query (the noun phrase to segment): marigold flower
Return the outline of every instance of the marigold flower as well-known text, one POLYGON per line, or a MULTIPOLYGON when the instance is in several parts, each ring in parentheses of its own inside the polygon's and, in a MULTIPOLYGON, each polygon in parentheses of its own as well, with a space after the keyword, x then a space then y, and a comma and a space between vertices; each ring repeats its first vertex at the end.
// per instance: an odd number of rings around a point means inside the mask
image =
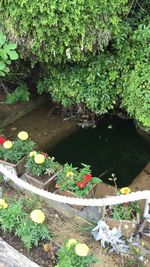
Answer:
POLYGON ((40 164, 44 163, 45 159, 44 155, 40 154, 36 154, 34 157, 34 159, 35 163, 40 164))
POLYGON ((6 138, 2 136, 0 136, 0 145, 4 145, 3 144, 6 140, 6 138))
POLYGON ((3 147, 6 149, 10 149, 13 145, 14 144, 10 141, 6 141, 3 143, 3 147))
POLYGON ((77 244, 77 240, 75 239, 69 239, 66 245, 66 248, 69 250, 71 246, 77 244))
POLYGON ((5 201, 4 199, 0 199, 0 209, 4 209, 8 207, 8 205, 5 201))
POLYGON ((37 210, 33 210, 30 214, 30 218, 31 218, 33 222, 40 224, 42 224, 44 222, 45 218, 45 214, 40 210, 36 209, 37 210))
POLYGON ((120 189, 121 194, 129 194, 131 191, 132 190, 128 187, 124 187, 120 189))
POLYGON ((32 157, 36 155, 38 153, 36 151, 32 151, 29 153, 29 157, 32 157))
POLYGON ((24 141, 28 139, 28 133, 24 131, 22 131, 18 133, 18 137, 19 139, 24 141))
POLYGON ((74 175, 75 174, 71 171, 69 171, 66 173, 66 177, 68 177, 72 178, 74 175))
POLYGON ((78 256, 80 256, 84 257, 88 255, 89 251, 89 247, 84 243, 78 243, 75 247, 75 251, 78 256))

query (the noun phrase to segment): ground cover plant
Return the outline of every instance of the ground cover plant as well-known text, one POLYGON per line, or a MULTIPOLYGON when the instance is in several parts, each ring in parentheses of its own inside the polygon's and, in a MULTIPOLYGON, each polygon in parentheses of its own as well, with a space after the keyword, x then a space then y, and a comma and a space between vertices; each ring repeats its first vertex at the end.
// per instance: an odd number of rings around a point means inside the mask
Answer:
POLYGON ((83 267, 88 267, 92 264, 97 262, 97 258, 95 256, 91 255, 90 256, 90 251, 88 246, 84 243, 80 243, 75 239, 69 239, 71 240, 67 240, 58 252, 58 265, 57 263, 56 267, 74 267, 78 266, 83 267))
POLYGON ((9 199, 8 197, 7 202, 4 199, 0 199, 0 229, 5 232, 7 231, 11 233, 13 233, 20 238, 23 243, 25 248, 29 251, 33 246, 37 246, 43 241, 47 240, 51 240, 51 236, 52 236, 47 227, 44 223, 45 217, 44 213, 39 209, 35 209, 31 211, 29 207, 30 206, 26 207, 26 201, 25 201, 21 198, 14 202, 14 199, 9 199))

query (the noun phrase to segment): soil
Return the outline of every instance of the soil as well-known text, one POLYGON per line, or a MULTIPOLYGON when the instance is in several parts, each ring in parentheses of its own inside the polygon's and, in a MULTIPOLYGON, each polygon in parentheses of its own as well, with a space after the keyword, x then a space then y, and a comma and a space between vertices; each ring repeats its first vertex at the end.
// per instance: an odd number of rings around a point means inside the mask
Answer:
POLYGON ((11 233, 5 232, 1 232, 1 237, 10 245, 20 252, 33 261, 39 265, 45 267, 52 267, 56 266, 57 260, 57 252, 59 248, 59 246, 53 241, 49 241, 47 245, 46 241, 45 244, 41 244, 41 245, 30 250, 30 252, 27 252, 24 248, 22 243, 20 239, 16 236, 11 233), (47 248, 45 252, 45 247, 48 247, 48 250, 47 248))
POLYGON ((55 174, 51 174, 51 176, 46 175, 34 176, 29 172, 28 174, 35 179, 39 181, 44 184, 46 182, 55 174))

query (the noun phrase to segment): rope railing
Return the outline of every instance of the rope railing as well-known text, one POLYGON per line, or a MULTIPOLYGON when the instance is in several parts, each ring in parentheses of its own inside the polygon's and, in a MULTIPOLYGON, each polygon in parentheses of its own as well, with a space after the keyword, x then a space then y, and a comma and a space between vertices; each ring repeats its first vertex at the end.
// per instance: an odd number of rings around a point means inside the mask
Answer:
POLYGON ((23 189, 27 190, 30 192, 40 196, 48 199, 51 200, 63 203, 74 205, 99 207, 113 205, 120 204, 133 201, 143 200, 147 200, 147 202, 150 202, 150 190, 147 190, 135 192, 125 195, 111 196, 103 198, 98 199, 96 198, 89 199, 74 197, 68 197, 49 192, 38 188, 19 178, 14 174, 13 174, 1 165, 0 166, 0 172, 6 177, 7 177, 17 185, 23 189))

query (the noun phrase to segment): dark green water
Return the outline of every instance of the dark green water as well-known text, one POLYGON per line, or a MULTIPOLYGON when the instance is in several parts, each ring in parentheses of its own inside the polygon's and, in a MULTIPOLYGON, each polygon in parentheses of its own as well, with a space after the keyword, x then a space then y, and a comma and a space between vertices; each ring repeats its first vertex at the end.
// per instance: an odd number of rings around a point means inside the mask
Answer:
POLYGON ((107 117, 99 122, 96 128, 91 128, 85 129, 79 128, 72 134, 64 140, 59 143, 49 151, 48 150, 49 154, 54 156, 59 163, 71 163, 75 166, 81 166, 80 163, 90 164, 92 168, 93 174, 98 176, 107 170, 107 174, 103 176, 103 181, 112 184, 108 179, 111 175, 111 173, 115 173, 117 179, 117 183, 119 187, 128 186, 132 181, 138 174, 141 170, 150 160, 150 144, 145 141, 141 136, 139 136, 132 121, 128 120, 124 120, 117 117, 107 117))

